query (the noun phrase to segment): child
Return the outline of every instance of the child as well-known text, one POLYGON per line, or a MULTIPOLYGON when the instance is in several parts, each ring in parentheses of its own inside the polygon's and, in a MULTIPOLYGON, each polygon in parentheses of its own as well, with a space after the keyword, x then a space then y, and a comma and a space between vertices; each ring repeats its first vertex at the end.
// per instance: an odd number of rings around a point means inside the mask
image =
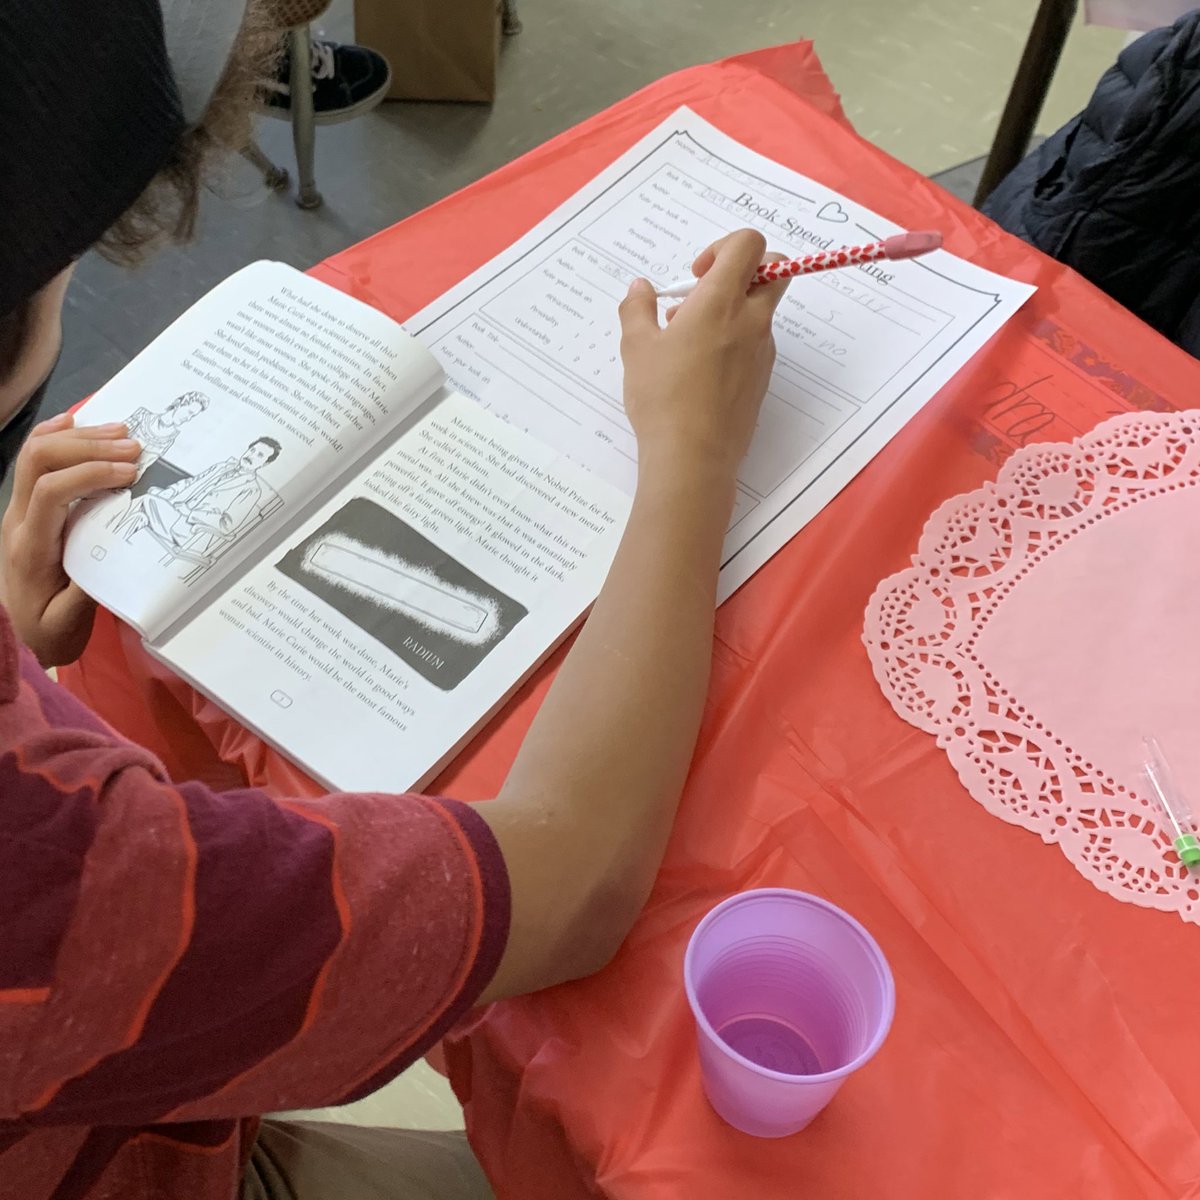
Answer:
MULTIPOLYGON (((538 990, 600 969, 616 951, 643 905, 660 862, 696 738, 707 685, 720 550, 733 506, 735 471, 750 439, 773 361, 772 319, 783 285, 747 289, 765 248, 756 232, 731 234, 697 258, 698 287, 663 329, 651 285, 637 280, 621 306, 626 408, 638 440, 639 478, 630 520, 608 579, 497 797, 477 806, 419 796, 337 795, 298 801, 168 779, 153 756, 118 737, 40 669, 74 660, 86 644, 95 607, 62 572, 63 525, 75 500, 132 483, 143 448, 124 426, 76 429, 67 415, 41 424, 18 455, 0 547, 4 587, 0 626, 0 1196, 36 1200, 115 1196, 128 1200, 488 1196, 487 1186, 462 1137, 259 1120, 258 1113, 339 1104, 376 1088, 428 1050, 471 1005, 538 990)), ((219 79, 202 39, 229 55, 232 1, 142 0, 7 0, 0 16, 0 44, 28 47, 39 69, 8 88, 0 128, 22 140, 36 188, 0 183, 3 221, 31 236, 0 241, 0 321, 46 296, 67 262, 120 216, 165 161, 219 79), (70 168, 55 172, 37 156, 51 152, 70 168), (53 113, 36 101, 41 88, 55 96, 53 113), (70 130, 87 113, 84 136, 70 130)), ((18 338, 0 378, 27 379, 45 338, 18 338)))

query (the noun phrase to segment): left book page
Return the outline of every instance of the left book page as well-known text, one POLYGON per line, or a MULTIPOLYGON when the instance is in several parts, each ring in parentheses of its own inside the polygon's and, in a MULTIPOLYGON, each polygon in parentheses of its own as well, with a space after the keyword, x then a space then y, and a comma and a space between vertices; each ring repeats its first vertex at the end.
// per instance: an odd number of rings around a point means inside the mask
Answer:
POLYGON ((250 561, 320 493, 395 432, 402 419, 437 389, 443 374, 435 360, 387 316, 284 264, 260 262, 239 271, 202 298, 102 389, 76 415, 78 425, 124 421, 144 448, 133 486, 80 506, 74 515, 65 553, 67 573, 85 590, 151 640, 250 561))

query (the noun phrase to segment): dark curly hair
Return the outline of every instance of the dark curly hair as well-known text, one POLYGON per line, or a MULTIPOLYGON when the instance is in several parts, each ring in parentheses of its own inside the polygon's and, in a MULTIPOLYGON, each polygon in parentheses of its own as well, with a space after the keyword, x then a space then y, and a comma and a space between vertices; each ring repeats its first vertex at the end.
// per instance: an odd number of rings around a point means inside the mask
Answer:
POLYGON ((193 237, 203 186, 216 161, 251 144, 252 118, 261 81, 273 75, 282 52, 282 30, 269 0, 251 0, 228 66, 200 123, 181 137, 172 156, 133 205, 104 234, 96 248, 106 258, 121 265, 135 265, 151 249, 166 241, 185 241, 193 237))

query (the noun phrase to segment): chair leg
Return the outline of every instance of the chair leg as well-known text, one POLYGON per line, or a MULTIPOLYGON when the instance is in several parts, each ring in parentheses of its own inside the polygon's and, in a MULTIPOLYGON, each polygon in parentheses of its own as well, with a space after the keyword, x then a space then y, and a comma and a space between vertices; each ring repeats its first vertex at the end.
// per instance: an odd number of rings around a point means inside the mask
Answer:
POLYGON ((1078 7, 1078 0, 1041 0, 1030 31, 974 200, 975 207, 980 207, 999 183, 1025 155, 1078 7))
POLYGON ((502 32, 504 36, 513 36, 519 34, 522 29, 522 24, 517 11, 517 0, 502 0, 502 32))
POLYGON ((289 182, 289 174, 287 170, 278 166, 268 158, 256 141, 252 141, 249 145, 243 148, 242 155, 248 161, 262 174, 267 188, 273 191, 280 191, 286 188, 289 182))
POLYGON ((299 188, 296 203, 303 209, 315 209, 323 203, 322 197, 315 184, 315 121, 311 69, 311 49, 309 25, 303 25, 290 30, 290 85, 293 137, 297 163, 299 188))

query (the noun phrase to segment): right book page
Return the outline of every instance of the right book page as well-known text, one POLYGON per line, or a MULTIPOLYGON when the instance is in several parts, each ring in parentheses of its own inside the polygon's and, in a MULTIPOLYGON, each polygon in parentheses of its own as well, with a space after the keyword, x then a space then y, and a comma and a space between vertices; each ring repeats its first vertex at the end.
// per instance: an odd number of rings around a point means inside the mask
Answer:
MULTIPOLYGON (((496 414, 553 446, 629 494, 636 480, 636 444, 623 410, 617 308, 633 278, 644 276, 660 287, 689 276, 694 255, 726 233, 749 225, 763 232, 771 249, 797 257, 818 249, 869 242, 901 232, 900 227, 838 193, 738 144, 686 108, 681 108, 519 241, 411 319, 405 326, 439 356, 451 384, 496 414)), ((820 510, 1005 322, 1035 290, 940 251, 913 261, 876 263, 794 279, 776 317, 777 362, 749 455, 741 469, 720 584, 722 600, 743 583, 820 510)))
POLYGON ((447 395, 268 555, 155 650, 161 658, 329 786, 346 790, 404 791, 425 781, 548 653, 594 600, 611 562, 630 507, 624 494, 458 395, 447 395))

